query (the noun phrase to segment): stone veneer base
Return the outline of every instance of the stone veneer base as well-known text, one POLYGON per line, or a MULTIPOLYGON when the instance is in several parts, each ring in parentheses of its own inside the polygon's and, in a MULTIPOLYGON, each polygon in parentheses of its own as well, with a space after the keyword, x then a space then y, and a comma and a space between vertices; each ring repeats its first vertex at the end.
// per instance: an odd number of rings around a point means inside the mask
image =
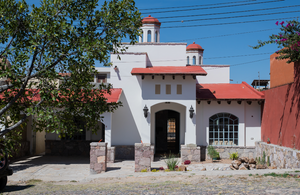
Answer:
POLYGON ((266 159, 265 158, 266 162, 269 155, 271 166, 276 166, 277 168, 284 169, 296 168, 300 168, 300 151, 289 148, 271 144, 268 144, 264 142, 256 142, 256 149, 257 157, 258 157, 262 158, 263 154, 264 150, 265 151, 266 159))
POLYGON ((107 162, 110 163, 114 163, 115 161, 115 147, 107 147, 107 162))
POLYGON ((154 153, 153 149, 155 148, 149 143, 136 143, 135 146, 135 172, 140 172, 145 169, 145 170, 150 171, 151 171, 151 162, 153 159, 154 153))
POLYGON ((185 145, 181 145, 181 161, 184 162, 187 160, 190 160, 192 162, 200 162, 201 156, 201 147, 196 145, 197 144, 189 144, 185 145))
POLYGON ((101 142, 93 142, 89 144, 91 148, 90 151, 90 173, 93 174, 97 174, 103 172, 105 172, 107 167, 107 143, 101 142))
MULTIPOLYGON (((214 146, 214 147, 219 153, 221 159, 229 159, 230 157, 230 153, 237 152, 238 152, 239 157, 255 158, 256 157, 256 153, 255 146, 249 146, 247 147, 243 146, 214 146)), ((207 154, 207 148, 205 152, 206 154, 206 159, 211 159, 207 154)))

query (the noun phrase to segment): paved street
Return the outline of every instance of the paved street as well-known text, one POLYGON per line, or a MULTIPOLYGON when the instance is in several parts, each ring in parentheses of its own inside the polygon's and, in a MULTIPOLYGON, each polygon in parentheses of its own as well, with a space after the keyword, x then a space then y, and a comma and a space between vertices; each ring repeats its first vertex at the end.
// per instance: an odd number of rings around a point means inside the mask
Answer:
MULTIPOLYGON (((160 172, 134 173, 134 161, 121 161, 113 164, 109 164, 108 171, 102 174, 92 175, 89 174, 89 158, 67 157, 46 157, 36 156, 25 160, 12 163, 14 174, 8 178, 9 180, 8 185, 5 190, 4 194, 300 194, 300 182, 299 178, 293 177, 282 177, 264 176, 264 174, 271 173, 282 174, 288 172, 293 175, 299 174, 298 170, 263 170, 241 171, 230 171, 210 170, 228 166, 225 164, 194 164, 189 166, 190 171, 184 172, 160 172), (208 171, 199 171, 204 165, 208 171)), ((153 162, 152 167, 166 166, 163 161, 153 162)))

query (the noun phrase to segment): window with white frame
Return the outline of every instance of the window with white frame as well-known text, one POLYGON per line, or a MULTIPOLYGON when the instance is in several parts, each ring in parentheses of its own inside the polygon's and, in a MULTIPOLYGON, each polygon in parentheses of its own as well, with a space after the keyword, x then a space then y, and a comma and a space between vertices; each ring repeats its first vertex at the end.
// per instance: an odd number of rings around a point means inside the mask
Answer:
POLYGON ((220 145, 229 146, 238 145, 238 128, 239 122, 238 117, 229 113, 219 113, 214 115, 209 118, 209 145, 220 145))

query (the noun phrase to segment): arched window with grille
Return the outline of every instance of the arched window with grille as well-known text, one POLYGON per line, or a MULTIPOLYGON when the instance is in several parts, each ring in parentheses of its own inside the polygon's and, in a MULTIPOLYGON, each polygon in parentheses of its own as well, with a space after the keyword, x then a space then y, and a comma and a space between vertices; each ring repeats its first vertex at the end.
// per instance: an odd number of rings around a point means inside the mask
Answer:
POLYGON ((189 56, 187 56, 187 64, 189 65, 190 64, 189 61, 189 56))
POLYGON ((158 42, 158 32, 156 30, 155 35, 155 42, 158 42))
POLYGON ((151 42, 151 30, 148 30, 147 37, 147 42, 151 42))
POLYGON ((220 145, 229 146, 238 145, 238 130, 239 120, 236 116, 229 113, 219 113, 214 115, 209 118, 209 145, 220 145))
POLYGON ((196 65, 196 56, 193 56, 193 65, 196 65))

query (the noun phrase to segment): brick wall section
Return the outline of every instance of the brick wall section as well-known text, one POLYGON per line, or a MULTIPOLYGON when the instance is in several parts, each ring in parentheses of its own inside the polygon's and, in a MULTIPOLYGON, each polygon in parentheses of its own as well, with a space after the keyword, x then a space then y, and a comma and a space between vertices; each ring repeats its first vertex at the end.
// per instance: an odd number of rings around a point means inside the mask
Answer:
POLYGON ((134 145, 118 145, 114 146, 115 148, 115 159, 122 160, 134 160, 134 154, 135 148, 134 150, 134 145))
POLYGON ((187 161, 185 160, 190 160, 192 162, 200 162, 201 156, 201 148, 195 144, 189 144, 185 145, 181 145, 181 158, 182 162, 187 161))
POLYGON ((107 167, 107 143, 99 142, 94 142, 90 143, 90 173, 93 174, 97 174, 103 172, 105 172, 107 167))
POLYGON ((88 157, 90 153, 90 143, 93 141, 77 140, 72 140, 68 141, 62 140, 45 140, 45 153, 46 155, 65 156, 86 156, 88 157))
POLYGON ((276 167, 281 169, 292 168, 300 168, 300 151, 289 148, 276 145, 272 144, 268 144, 264 142, 256 142, 256 149, 257 157, 258 157, 262 158, 264 150, 265 151, 266 159, 265 159, 267 163, 267 158, 269 155, 271 166, 276 166, 276 167))
POLYGON ((114 163, 115 161, 115 147, 108 147, 107 150, 107 162, 110 163, 114 163))
POLYGON ((154 151, 153 152, 154 147, 152 147, 150 143, 136 143, 135 146, 135 172, 140 172, 144 169, 148 170, 146 171, 151 171, 151 160, 153 159, 154 151))

